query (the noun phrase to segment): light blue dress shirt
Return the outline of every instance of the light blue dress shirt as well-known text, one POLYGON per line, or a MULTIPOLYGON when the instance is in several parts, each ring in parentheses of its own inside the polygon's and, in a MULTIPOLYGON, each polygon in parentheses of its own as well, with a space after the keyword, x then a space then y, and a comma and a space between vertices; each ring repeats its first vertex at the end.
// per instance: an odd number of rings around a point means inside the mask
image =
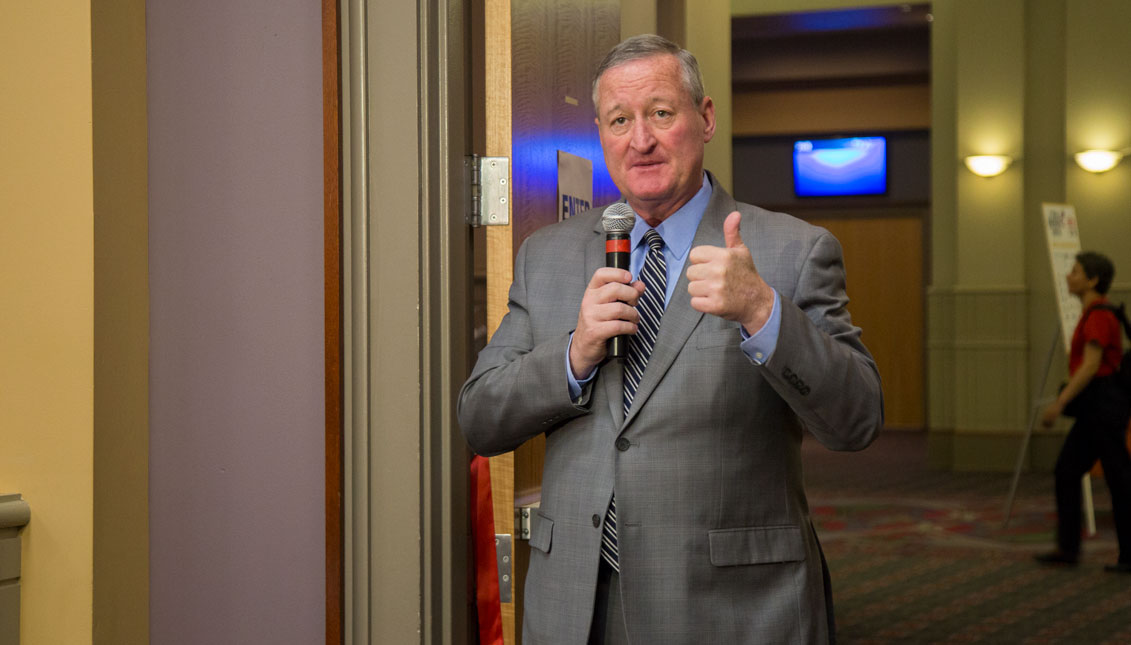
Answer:
MULTIPOLYGON (((663 250, 667 267, 667 281, 665 299, 665 307, 670 301, 682 272, 695 235, 711 196, 712 187, 704 172, 702 186, 695 196, 655 228, 664 242, 663 250)), ((774 299, 770 316, 762 328, 750 336, 743 327, 739 327, 743 340, 740 347, 753 363, 760 365, 769 360, 776 346, 780 328, 780 296, 774 289, 774 299)), ((645 233, 651 228, 641 217, 637 217, 631 233, 631 246, 630 269, 634 280, 638 279, 647 254, 647 246, 642 243, 645 233)), ((574 377, 569 358, 569 348, 572 342, 572 333, 565 357, 565 365, 571 400, 578 399, 584 386, 596 376, 597 368, 580 381, 574 377)))

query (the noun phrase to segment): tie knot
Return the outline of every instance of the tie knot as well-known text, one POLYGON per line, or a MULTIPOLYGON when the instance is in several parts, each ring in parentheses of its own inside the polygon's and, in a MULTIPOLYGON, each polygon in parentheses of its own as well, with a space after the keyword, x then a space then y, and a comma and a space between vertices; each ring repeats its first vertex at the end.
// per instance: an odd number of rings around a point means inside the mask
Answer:
POLYGON ((652 250, 662 250, 664 242, 660 235, 653 229, 649 229, 644 235, 644 240, 652 250))

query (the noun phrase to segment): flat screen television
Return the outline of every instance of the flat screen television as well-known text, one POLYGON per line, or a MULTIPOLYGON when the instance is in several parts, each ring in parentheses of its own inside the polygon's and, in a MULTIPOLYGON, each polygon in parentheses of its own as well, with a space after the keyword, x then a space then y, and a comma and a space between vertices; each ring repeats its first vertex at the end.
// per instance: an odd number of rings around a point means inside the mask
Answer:
POLYGON ((798 140, 794 142, 793 158, 794 192, 799 197, 831 197, 869 195, 881 195, 887 193, 887 158, 886 138, 882 136, 853 137, 798 140))

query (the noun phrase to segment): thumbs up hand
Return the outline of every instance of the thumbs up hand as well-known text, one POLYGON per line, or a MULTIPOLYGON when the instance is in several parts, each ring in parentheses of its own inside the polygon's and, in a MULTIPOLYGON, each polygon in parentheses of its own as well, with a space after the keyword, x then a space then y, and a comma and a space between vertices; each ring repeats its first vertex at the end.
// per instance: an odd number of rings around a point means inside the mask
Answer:
POLYGON ((691 297, 691 306, 696 310, 741 323, 749 334, 754 334, 764 325, 772 309, 773 291, 757 272, 750 252, 741 239, 740 230, 741 216, 738 210, 730 213, 724 223, 725 248, 704 245, 692 248, 688 258, 688 290, 691 297))

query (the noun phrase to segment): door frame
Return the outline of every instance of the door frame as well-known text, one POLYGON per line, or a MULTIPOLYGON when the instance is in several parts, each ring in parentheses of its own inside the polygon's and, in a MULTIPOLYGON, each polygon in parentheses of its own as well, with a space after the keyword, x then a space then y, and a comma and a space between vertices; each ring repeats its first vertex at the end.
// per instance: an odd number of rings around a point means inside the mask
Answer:
POLYGON ((470 100, 464 72, 467 60, 466 0, 418 0, 412 3, 386 3, 375 0, 323 0, 324 38, 336 30, 335 42, 324 46, 324 108, 339 121, 326 120, 326 329, 327 643, 383 642, 470 643, 467 447, 455 423, 455 401, 470 364, 470 239, 463 197, 463 160, 469 150, 466 116, 470 100))

